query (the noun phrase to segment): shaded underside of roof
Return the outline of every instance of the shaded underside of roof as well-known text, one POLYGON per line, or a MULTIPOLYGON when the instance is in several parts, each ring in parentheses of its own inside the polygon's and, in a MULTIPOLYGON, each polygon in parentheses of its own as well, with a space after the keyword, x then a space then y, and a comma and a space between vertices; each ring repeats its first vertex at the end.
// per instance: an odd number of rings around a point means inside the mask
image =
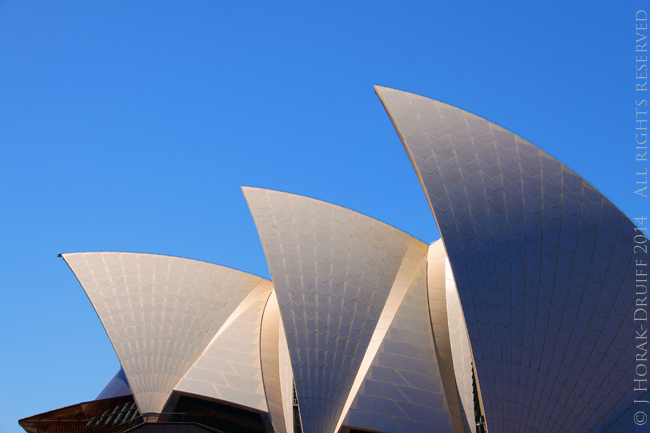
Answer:
POLYGON ((46 432, 65 433, 69 432, 82 433, 101 433, 105 431, 114 431, 119 426, 128 426, 138 418, 139 413, 132 395, 121 396, 81 403, 50 411, 19 420, 19 424, 29 433, 39 433, 46 432))
POLYGON ((103 399, 133 394, 132 393, 130 388, 123 368, 120 369, 113 378, 106 386, 98 396, 95 400, 101 400, 103 399))

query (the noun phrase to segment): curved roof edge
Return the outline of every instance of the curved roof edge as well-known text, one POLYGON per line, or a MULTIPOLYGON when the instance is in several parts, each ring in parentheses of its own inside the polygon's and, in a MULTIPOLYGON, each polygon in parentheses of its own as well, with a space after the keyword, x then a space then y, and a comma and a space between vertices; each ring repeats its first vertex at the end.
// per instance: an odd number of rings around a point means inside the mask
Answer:
MULTIPOLYGON (((616 203, 600 190, 594 186, 594 184, 582 176, 568 164, 546 151, 540 148, 522 136, 501 125, 486 118, 478 115, 473 112, 440 100, 436 100, 413 93, 388 87, 377 85, 373 85, 374 90, 388 113, 392 123, 403 144, 404 142, 398 126, 393 120, 381 95, 382 93, 387 91, 398 92, 415 96, 420 98, 427 99, 441 103, 462 111, 476 117, 500 128, 507 132, 516 136, 538 148, 552 159, 555 160, 574 174, 579 177, 593 189, 605 198, 629 220, 633 223, 633 219, 630 217, 616 205, 616 203)), ((411 158, 409 151, 405 144, 405 149, 411 158)))
POLYGON ((141 413, 161 413, 174 387, 205 349, 218 331, 249 293, 260 283, 268 280, 230 268, 190 259, 184 259, 171 256, 131 253, 98 253, 63 254, 62 256, 77 278, 102 322, 126 375, 135 400, 141 413))
MULTIPOLYGON (((293 194, 255 188, 242 188, 254 218, 273 280, 292 362, 303 431, 307 433, 334 433, 343 424, 350 409, 356 410, 353 393, 361 387, 373 360, 379 355, 382 340, 401 307, 405 292, 411 289, 426 301, 426 256, 428 245, 390 225, 337 205, 293 194), (325 373, 314 376, 314 363, 323 365, 325 373)), ((381 359, 389 358, 398 363, 412 361, 411 367, 421 370, 420 374, 435 383, 440 377, 433 349, 432 333, 414 333, 418 335, 412 347, 425 352, 431 351, 431 361, 420 364, 394 353, 381 353, 381 359)), ((430 421, 445 431, 453 429, 444 393, 433 392, 417 394, 430 421), (436 404, 434 408, 431 401, 423 401, 432 396, 436 404)), ((378 421, 383 415, 409 418, 403 422, 415 422, 416 415, 384 408, 386 413, 369 415, 378 421)), ((418 302, 420 319, 429 325, 429 312, 425 302, 418 302)))
POLYGON ((629 319, 635 304, 634 293, 621 288, 634 286, 633 257, 634 223, 596 188, 548 153, 506 129, 458 108, 414 94, 376 86, 376 91, 389 116, 412 163, 436 221, 449 258, 465 316, 489 430, 501 431, 600 431, 633 403, 634 394, 620 390, 632 382, 634 361, 628 356, 634 348, 634 326, 629 319))
POLYGON ((248 186, 241 185, 243 195, 246 197, 246 190, 256 190, 279 193, 297 197, 301 197, 318 202, 344 209, 387 225, 394 229, 399 231, 421 242, 426 243, 426 242, 414 235, 396 226, 387 223, 382 220, 378 219, 363 212, 358 211, 351 207, 328 201, 308 196, 281 190, 277 190, 260 187, 248 186))

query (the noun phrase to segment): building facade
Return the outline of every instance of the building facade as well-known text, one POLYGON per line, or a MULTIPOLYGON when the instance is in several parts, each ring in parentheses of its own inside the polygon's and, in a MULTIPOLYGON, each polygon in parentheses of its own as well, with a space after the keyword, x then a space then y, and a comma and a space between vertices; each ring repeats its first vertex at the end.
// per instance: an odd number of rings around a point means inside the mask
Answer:
POLYGON ((256 188, 243 188, 267 258, 272 281, 222 266, 168 256, 128 253, 83 253, 62 255, 88 296, 110 338, 122 368, 96 400, 19 420, 28 433, 174 431, 347 433, 361 431, 393 433, 440 432, 635 432, 635 400, 650 400, 650 394, 635 392, 635 261, 647 261, 647 254, 634 252, 636 226, 603 195, 567 167, 532 144, 494 124, 455 107, 401 91, 376 86, 377 93, 395 127, 419 178, 442 237, 431 246, 380 221, 344 208, 307 197, 256 188))

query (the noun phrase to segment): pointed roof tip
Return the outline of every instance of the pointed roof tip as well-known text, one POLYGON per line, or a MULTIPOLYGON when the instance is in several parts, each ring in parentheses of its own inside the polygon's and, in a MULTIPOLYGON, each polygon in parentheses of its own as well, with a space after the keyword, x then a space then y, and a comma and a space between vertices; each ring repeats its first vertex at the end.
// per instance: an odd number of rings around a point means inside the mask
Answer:
POLYGON ((241 187, 242 195, 243 195, 245 200, 249 206, 250 208, 250 201, 251 197, 256 195, 255 191, 273 191, 263 188, 255 187, 242 185, 241 187))
POLYGON ((385 91, 395 91, 395 89, 390 88, 378 85, 374 85, 373 88, 374 86, 375 93, 379 93, 385 91))
MULTIPOLYGON (((418 238, 396 227, 371 216, 367 214, 345 206, 328 201, 305 195, 288 192, 280 190, 254 187, 242 187, 242 189, 246 188, 249 190, 255 190, 268 193, 306 199, 315 202, 323 203, 323 204, 336 207, 371 219, 372 220, 385 225, 391 228, 399 231, 416 240, 425 244, 425 243, 418 238)), ((248 202, 248 197, 246 191, 244 191, 244 196, 248 202)), ((267 196, 267 200, 272 200, 271 198, 267 196)), ((254 219, 255 217, 255 212, 252 212, 254 219)))
POLYGON ((376 85, 374 85, 374 89, 376 94, 384 106, 386 103, 385 99, 389 94, 393 94, 410 95, 413 97, 424 98, 423 96, 415 94, 402 90, 376 85))
MULTIPOLYGON (((443 102, 436 99, 431 98, 418 94, 403 90, 381 86, 375 85, 375 93, 379 96, 382 101, 385 94, 390 93, 398 93, 403 95, 407 95, 412 98, 418 98, 427 99, 436 102, 443 102)), ((453 106, 457 109, 458 107, 453 106)))
POLYGON ((242 193, 245 195, 246 195, 246 193, 252 190, 257 190, 262 189, 262 188, 250 186, 244 185, 242 185, 241 188, 242 193))
POLYGON ((249 190, 262 190, 267 188, 265 188, 257 187, 253 186, 243 185, 241 187, 242 191, 249 190))
POLYGON ((242 193, 247 201, 248 199, 247 195, 250 191, 255 190, 262 190, 262 188, 255 187, 242 185, 241 188, 242 193))
POLYGON ((396 92, 412 94, 413 93, 403 90, 397 89, 397 88, 382 86, 378 85, 374 85, 375 92, 396 92))

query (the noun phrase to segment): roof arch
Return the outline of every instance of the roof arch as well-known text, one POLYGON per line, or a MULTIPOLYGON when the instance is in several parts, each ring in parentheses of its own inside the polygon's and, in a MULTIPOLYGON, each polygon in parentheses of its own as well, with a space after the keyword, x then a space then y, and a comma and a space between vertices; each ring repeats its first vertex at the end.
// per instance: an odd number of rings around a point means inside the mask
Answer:
MULTIPOLYGON (((346 414, 361 408, 354 400, 377 356, 389 363, 399 363, 401 359, 395 348, 399 342, 382 352, 382 343, 411 287, 422 298, 426 298, 425 286, 427 245, 399 230, 357 212, 311 198, 281 192, 245 187, 243 191, 257 226, 275 288, 292 364, 303 429, 304 433, 335 433, 345 420, 346 414)), ((418 398, 424 398, 428 405, 412 411, 386 406, 369 414, 362 410, 352 418, 372 417, 376 422, 395 417, 429 431, 434 427, 451 433, 454 427, 442 387, 436 358, 432 353, 425 364, 413 359, 401 366, 406 370, 415 369, 414 376, 427 378, 435 385, 430 392, 417 392, 412 385, 405 386, 418 398)), ((423 353, 434 347, 431 332, 419 335, 423 353)), ((429 318, 427 308, 420 311, 422 317, 429 318)))
POLYGON ((499 126, 457 108, 413 94, 377 86, 376 91, 400 137, 424 191, 446 247, 466 319, 490 432, 601 432, 633 404, 634 331, 631 313, 634 303, 634 285, 633 254, 634 224, 596 189, 563 164, 534 145, 499 126))
POLYGON ((160 413, 175 386, 195 362, 246 296, 259 285, 270 284, 268 280, 226 267, 193 260, 161 255, 111 252, 62 254, 62 256, 82 286, 102 322, 122 366, 140 413, 160 413))

